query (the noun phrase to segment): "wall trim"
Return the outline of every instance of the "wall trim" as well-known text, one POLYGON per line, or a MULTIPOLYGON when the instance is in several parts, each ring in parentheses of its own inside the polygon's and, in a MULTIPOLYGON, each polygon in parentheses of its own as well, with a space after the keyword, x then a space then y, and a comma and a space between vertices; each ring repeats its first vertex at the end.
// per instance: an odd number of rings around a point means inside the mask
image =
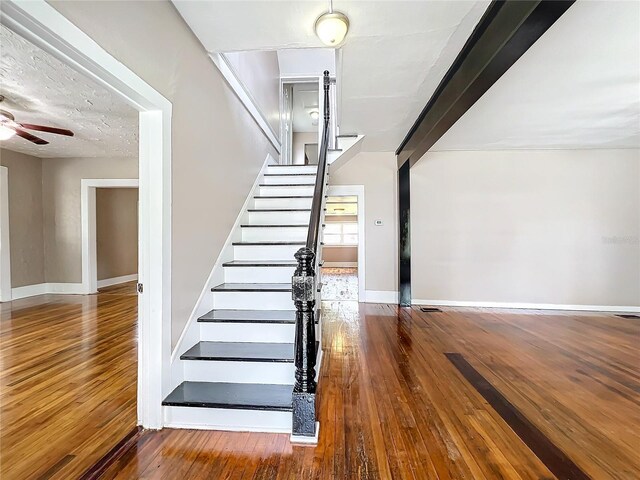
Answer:
POLYGON ((364 302, 369 303, 375 303, 398 304, 399 295, 398 291, 380 291, 366 290, 364 302))
POLYGON ((128 282, 135 281, 138 279, 138 274, 131 274, 123 276, 114 277, 97 281, 97 288, 101 288, 128 282))
POLYGON ((252 95, 240 80, 235 71, 226 58, 223 53, 210 53, 209 55, 212 60, 225 79, 228 84, 241 102, 254 119, 275 149, 280 155, 281 151, 281 143, 266 119, 262 111, 258 106, 256 101, 252 95))
MULTIPOLYGON (((365 190, 364 185, 328 185, 327 192, 327 196, 337 196, 342 195, 357 196, 358 212, 358 259, 357 263, 358 271, 358 299, 360 302, 367 301, 366 280, 366 254, 366 242, 365 227, 366 223, 365 200, 365 190)), ((329 167, 329 184, 331 180, 331 170, 329 167)))
POLYGON ((533 303, 505 302, 486 302, 464 301, 438 300, 429 300, 413 299, 412 305, 444 306, 447 307, 466 307, 489 308, 516 309, 545 310, 574 311, 618 312, 640 313, 640 306, 614 306, 592 305, 551 304, 533 303))
POLYGON ((138 385, 137 406, 138 424, 151 429, 162 428, 163 422, 161 401, 167 393, 171 342, 171 130, 172 103, 108 52, 44 0, 21 1, 5 0, 0 3, 0 22, 29 41, 116 94, 139 112, 139 157, 140 209, 139 242, 142 247, 139 256, 139 275, 145 285, 144 294, 138 296, 138 385))
POLYGON ((11 276, 10 253, 9 211, 8 176, 8 168, 0 165, 0 302, 10 301, 12 299, 11 276))
POLYGON ((84 293, 82 288, 82 284, 78 283, 43 283, 12 288, 12 300, 47 294, 75 294, 79 295, 84 293))

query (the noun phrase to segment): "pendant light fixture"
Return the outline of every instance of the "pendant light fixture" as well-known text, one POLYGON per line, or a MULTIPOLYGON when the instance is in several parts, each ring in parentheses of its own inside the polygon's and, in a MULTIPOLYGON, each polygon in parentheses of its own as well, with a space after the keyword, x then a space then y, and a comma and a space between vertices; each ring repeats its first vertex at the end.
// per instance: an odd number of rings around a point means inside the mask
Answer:
POLYGON ((337 47, 342 43, 348 31, 349 25, 349 21, 346 15, 340 12, 334 12, 333 9, 332 0, 329 0, 329 11, 321 15, 315 22, 315 31, 320 40, 326 45, 332 47, 337 47))

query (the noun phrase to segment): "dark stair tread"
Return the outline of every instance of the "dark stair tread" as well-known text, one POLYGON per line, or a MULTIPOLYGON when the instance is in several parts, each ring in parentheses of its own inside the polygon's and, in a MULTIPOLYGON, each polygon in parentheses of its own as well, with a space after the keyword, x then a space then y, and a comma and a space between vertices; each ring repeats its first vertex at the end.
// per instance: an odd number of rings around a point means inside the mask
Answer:
POLYGON ((234 260, 223 264, 223 267, 293 267, 297 266, 297 262, 294 260, 234 260))
POLYGON ((260 410, 275 411, 292 411, 292 385, 254 384, 206 382, 183 382, 165 398, 162 405, 173 406, 182 406, 214 408, 260 410))
POLYGON ((291 209, 283 208, 281 209, 247 209, 248 212, 310 212, 311 210, 312 209, 307 209, 293 208, 291 209))
POLYGON ((289 292, 293 289, 291 283, 224 283, 211 288, 211 292, 289 292))
POLYGON ((310 187, 314 186, 314 184, 259 184, 259 187, 310 187))
MULTIPOLYGON (((214 309, 198 318, 198 322, 213 323, 257 323, 280 324, 295 324, 296 310, 228 310, 214 309)), ((321 310, 317 309, 315 319, 317 324, 321 315, 321 310)))
POLYGON ((264 176, 270 176, 268 177, 279 176, 316 176, 316 173, 265 173, 264 176))
POLYGON ((196 344, 180 357, 184 360, 204 360, 237 361, 276 362, 292 363, 294 358, 294 343, 263 343, 241 342, 215 342, 205 341, 196 344))
POLYGON ((250 245, 254 246, 265 245, 304 245, 307 243, 303 241, 265 241, 251 242, 241 241, 239 242, 234 242, 231 244, 235 246, 238 245, 250 245))
POLYGON ((255 199, 290 199, 294 198, 303 199, 311 199, 314 197, 312 196, 283 196, 263 196, 257 195, 259 196, 254 196, 255 199))
POLYGON ((247 224, 243 224, 242 223, 241 228, 266 228, 270 227, 285 228, 289 228, 293 227, 298 228, 307 228, 310 226, 307 224, 259 224, 253 225, 247 224))
POLYGON ((357 134, 345 134, 341 135, 337 135, 338 138, 354 138, 358 136, 357 134))
MULTIPOLYGON (((293 363, 294 359, 294 343, 269 343, 247 342, 222 342, 200 341, 179 357, 183 360, 212 361, 255 362, 278 363, 293 363)), ((316 341, 316 354, 317 354, 320 342, 316 341)))

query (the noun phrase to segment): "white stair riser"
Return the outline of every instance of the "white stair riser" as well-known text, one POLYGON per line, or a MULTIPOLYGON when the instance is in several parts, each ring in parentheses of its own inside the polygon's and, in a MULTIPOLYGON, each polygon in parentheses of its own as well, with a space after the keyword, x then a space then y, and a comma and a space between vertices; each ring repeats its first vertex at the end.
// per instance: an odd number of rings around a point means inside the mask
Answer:
POLYGON ((234 245, 234 260, 290 260, 294 258, 294 254, 304 245, 234 245))
POLYGON ((266 173, 273 174, 302 174, 311 173, 315 174, 317 171, 317 165, 293 165, 289 166, 283 166, 267 167, 266 173))
POLYGON ((224 267, 224 279, 225 283, 286 283, 291 281, 295 267, 283 267, 280 266, 276 267, 224 267))
POLYGON ((299 208, 311 209, 312 202, 312 198, 259 198, 254 200, 254 208, 259 209, 299 208))
POLYGON ((184 381, 243 383, 268 384, 291 384, 295 378, 295 367, 293 362, 261 362, 226 361, 184 360, 184 381))
POLYGON ((271 185, 267 186, 259 186, 259 196, 312 196, 314 192, 314 185, 304 186, 288 186, 271 185))
POLYGON ((290 433, 292 426, 292 412, 281 412, 257 410, 222 409, 210 408, 163 406, 164 422, 166 427, 217 430, 264 432, 290 433))
POLYGON ((303 227, 242 227, 242 237, 243 241, 251 242, 268 241, 305 241, 308 233, 308 226, 303 227))
POLYGON ((253 309, 257 308, 262 309, 286 310, 292 308, 294 304, 292 299, 291 292, 247 292, 243 291, 239 292, 222 292, 213 292, 213 305, 214 309, 253 309))
MULTIPOLYGON (((280 343, 294 343, 295 339, 295 324, 236 322, 199 322, 200 334, 200 341, 237 342, 280 343)), ((315 331, 317 340, 320 341, 321 337, 321 332, 319 324, 317 322, 315 331)))
POLYGON ((295 324, 287 324, 254 323, 244 322, 228 323, 210 322, 200 322, 200 341, 235 342, 252 342, 275 343, 293 343, 295 339, 295 324))
POLYGON ((253 225, 278 224, 309 224, 310 216, 310 211, 293 211, 291 212, 249 212, 248 217, 248 224, 253 225))
POLYGON ((294 176, 282 175, 279 176, 264 176, 262 183, 272 185, 290 184, 294 183, 299 184, 305 184, 314 185, 316 180, 316 175, 296 175, 294 176))

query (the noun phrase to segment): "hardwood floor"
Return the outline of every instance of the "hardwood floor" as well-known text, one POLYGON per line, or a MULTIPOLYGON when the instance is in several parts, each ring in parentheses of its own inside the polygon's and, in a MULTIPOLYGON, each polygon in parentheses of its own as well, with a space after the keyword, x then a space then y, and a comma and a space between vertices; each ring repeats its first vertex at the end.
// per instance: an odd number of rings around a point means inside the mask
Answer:
POLYGON ((44 295, 0 304, 0 478, 7 480, 77 479, 136 425, 136 388, 137 366, 136 338, 137 300, 133 283, 110 287, 109 292, 90 296, 44 295))
POLYGON ((145 433, 130 452, 108 470, 104 478, 224 479, 315 479, 547 479, 556 477, 532 450, 540 451, 540 446, 527 445, 453 364, 450 358, 464 359, 509 402, 516 412, 574 464, 582 476, 565 478, 640 479, 640 381, 638 348, 640 322, 604 314, 570 314, 461 309, 429 313, 387 305, 359 304, 352 302, 327 302, 324 314, 324 363, 322 371, 319 414, 321 425, 318 447, 291 447, 288 435, 177 430, 145 433))

